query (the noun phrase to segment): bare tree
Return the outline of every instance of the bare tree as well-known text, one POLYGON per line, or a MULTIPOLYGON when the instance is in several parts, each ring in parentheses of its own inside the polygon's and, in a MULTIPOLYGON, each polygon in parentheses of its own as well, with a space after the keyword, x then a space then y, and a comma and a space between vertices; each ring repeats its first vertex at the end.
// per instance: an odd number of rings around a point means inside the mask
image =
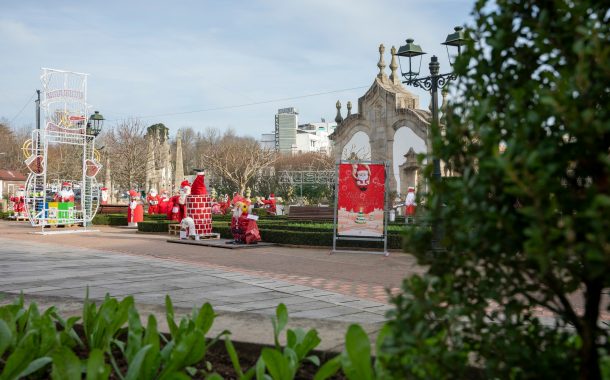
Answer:
POLYGON ((209 168, 212 172, 226 181, 234 185, 239 193, 244 194, 248 184, 259 172, 262 168, 270 166, 277 160, 277 155, 275 151, 261 148, 259 144, 255 139, 243 137, 237 137, 232 130, 227 131, 221 137, 219 132, 209 128, 202 136, 200 156, 203 166, 209 168))
POLYGON ((113 183, 119 188, 125 189, 136 188, 143 188, 145 182, 146 172, 147 145, 145 139, 146 127, 139 119, 128 119, 119 123, 112 129, 107 132, 103 137, 103 142, 105 145, 105 153, 109 156, 112 168, 111 170, 113 183))
POLYGON ((13 170, 25 173, 27 172, 27 168, 23 162, 24 158, 21 151, 23 144, 28 137, 28 133, 23 128, 20 130, 15 129, 6 119, 0 119, 0 168, 4 169, 13 170))

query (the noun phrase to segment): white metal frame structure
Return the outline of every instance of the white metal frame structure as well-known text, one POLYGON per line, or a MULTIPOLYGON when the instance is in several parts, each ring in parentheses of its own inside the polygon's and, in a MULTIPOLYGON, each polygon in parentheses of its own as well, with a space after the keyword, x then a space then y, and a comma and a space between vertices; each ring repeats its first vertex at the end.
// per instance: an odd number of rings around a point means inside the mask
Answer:
POLYGON ((95 135, 87 135, 87 118, 89 107, 86 102, 88 74, 43 68, 41 79, 43 88, 40 107, 44 114, 44 129, 32 131, 32 142, 26 163, 31 171, 26 183, 26 209, 31 225, 43 227, 48 225, 77 224, 87 226, 93 218, 99 206, 99 188, 95 176, 101 167, 94 157, 95 135), (82 169, 82 178, 66 179, 76 187, 80 187, 80 196, 75 197, 74 209, 68 220, 58 220, 48 214, 48 203, 54 194, 49 184, 50 178, 47 178, 47 165, 49 145, 64 144, 82 147, 82 169))

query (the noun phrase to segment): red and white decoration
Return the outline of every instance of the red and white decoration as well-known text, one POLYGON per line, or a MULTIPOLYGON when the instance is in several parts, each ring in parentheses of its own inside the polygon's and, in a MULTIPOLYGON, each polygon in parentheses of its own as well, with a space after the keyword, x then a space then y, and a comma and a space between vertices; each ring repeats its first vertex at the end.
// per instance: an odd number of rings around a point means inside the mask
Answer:
POLYGON ((62 188, 55 196, 54 200, 57 202, 74 202, 75 195, 73 190, 72 189, 72 184, 68 182, 63 182, 62 184, 62 188))
POLYGON ((24 217, 25 215, 25 188, 21 185, 18 190, 14 196, 10 197, 10 201, 13 202, 13 212, 15 213, 15 217, 24 217))
POLYGON ((202 195, 195 195, 191 194, 186 199, 186 216, 192 218, 195 226, 195 231, 197 235, 208 235, 212 233, 212 205, 211 198, 208 194, 202 195))
POLYGON ((104 205, 108 204, 109 197, 108 188, 104 187, 103 187, 100 189, 101 193, 101 204, 104 205))
POLYGON ((415 188, 413 187, 409 187, 405 202, 406 210, 406 215, 408 218, 412 218, 415 214, 416 208, 416 203, 415 188))
POLYGON ((174 195, 171 199, 172 207, 168 216, 170 220, 181 222, 186 215, 187 199, 191 192, 191 188, 190 184, 187 179, 181 182, 180 193, 179 195, 174 195))
POLYGON ((152 188, 151 188, 146 198, 146 200, 148 204, 148 213, 149 215, 154 214, 159 214, 159 204, 161 199, 157 193, 156 189, 152 188))
POLYGON ((130 197, 130 201, 128 209, 127 219, 129 227, 137 227, 138 223, 143 221, 144 213, 143 207, 140 200, 140 194, 134 190, 130 190, 129 193, 130 197))

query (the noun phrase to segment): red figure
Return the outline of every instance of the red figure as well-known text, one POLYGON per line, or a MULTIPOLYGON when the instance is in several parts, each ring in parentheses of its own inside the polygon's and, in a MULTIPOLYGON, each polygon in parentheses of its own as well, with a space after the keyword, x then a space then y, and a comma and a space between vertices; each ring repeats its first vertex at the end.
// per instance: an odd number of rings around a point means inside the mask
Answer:
POLYGON ((157 190, 153 188, 151 189, 150 189, 149 193, 146 198, 146 200, 149 206, 148 209, 148 214, 150 215, 155 214, 159 214, 159 208, 160 198, 156 191, 157 190))
POLYGON ((68 182, 64 182, 63 184, 62 182, 62 187, 61 191, 57 192, 54 198, 55 202, 74 202, 74 193, 72 189, 72 184, 68 182))
POLYGON ((181 184, 180 195, 176 195, 171 198, 172 205, 172 209, 170 211, 170 219, 176 221, 181 222, 186 215, 186 199, 189 194, 191 189, 190 184, 186 179, 181 184))
POLYGON ((143 221, 144 214, 144 210, 142 205, 140 201, 140 197, 139 193, 134 190, 129 191, 130 198, 130 202, 129 204, 127 218, 128 226, 137 226, 137 223, 143 221))
POLYGON ((168 215, 171 211, 172 207, 172 204, 170 200, 169 193, 167 190, 162 190, 158 206, 158 214, 164 214, 168 215))
POLYGON ((16 216, 23 216, 25 211, 25 188, 22 186, 20 186, 17 192, 14 196, 10 197, 10 201, 13 202, 13 210, 16 216))
POLYGON ((273 214, 271 215, 276 215, 276 200, 273 193, 271 193, 269 197, 270 198, 266 200, 264 199, 262 200, 263 204, 268 208, 269 213, 273 214))

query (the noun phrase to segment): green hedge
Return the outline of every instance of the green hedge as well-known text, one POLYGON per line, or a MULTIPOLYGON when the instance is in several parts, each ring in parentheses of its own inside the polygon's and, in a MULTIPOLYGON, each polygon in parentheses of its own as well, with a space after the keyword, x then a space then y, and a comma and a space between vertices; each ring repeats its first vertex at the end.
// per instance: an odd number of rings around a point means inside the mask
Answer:
MULTIPOLYGON (((317 231, 313 232, 309 231, 284 230, 276 229, 268 229, 262 226, 259 226, 262 241, 280 244, 295 245, 318 246, 332 246, 333 230, 317 231)), ((383 242, 356 241, 340 240, 336 244, 341 247, 383 248, 383 242)), ((402 235, 398 234, 388 234, 388 248, 393 249, 398 249, 402 248, 402 235)), ((213 227, 214 232, 219 233, 222 238, 233 238, 229 226, 215 223, 213 227)))
POLYGON ((127 219, 126 214, 98 214, 92 219, 92 224, 97 225, 125 226, 127 225, 127 219))
MULTIPOLYGON (((95 225, 127 226, 127 215, 122 213, 112 214, 98 214, 93 218, 92 223, 95 225)), ((144 217, 144 221, 155 221, 164 222, 167 218, 165 214, 158 215, 160 214, 151 215, 145 214, 144 217)))
POLYGON ((174 224, 179 224, 175 221, 167 220, 159 220, 155 221, 144 221, 138 223, 138 232, 162 232, 167 233, 169 230, 169 225, 174 224))

